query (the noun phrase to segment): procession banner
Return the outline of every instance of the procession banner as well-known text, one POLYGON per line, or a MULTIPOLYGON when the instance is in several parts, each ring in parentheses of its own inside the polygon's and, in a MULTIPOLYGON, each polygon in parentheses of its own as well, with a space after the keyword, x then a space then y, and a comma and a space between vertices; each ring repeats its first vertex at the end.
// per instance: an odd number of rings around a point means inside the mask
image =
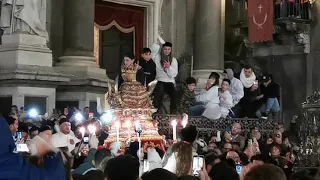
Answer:
POLYGON ((273 4, 273 0, 248 0, 248 18, 249 42, 257 42, 273 40, 273 23, 274 15, 273 4))

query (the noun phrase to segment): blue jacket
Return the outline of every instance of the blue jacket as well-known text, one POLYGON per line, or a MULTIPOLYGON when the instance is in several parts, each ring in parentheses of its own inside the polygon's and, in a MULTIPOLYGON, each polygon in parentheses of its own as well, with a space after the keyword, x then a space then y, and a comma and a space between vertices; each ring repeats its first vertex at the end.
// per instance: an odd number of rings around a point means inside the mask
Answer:
POLYGON ((49 154, 43 157, 44 163, 44 167, 39 168, 36 166, 31 164, 23 158, 21 154, 13 153, 15 146, 12 136, 12 134, 5 119, 0 115, 0 180, 66 180, 64 169, 63 162, 60 154, 49 154))

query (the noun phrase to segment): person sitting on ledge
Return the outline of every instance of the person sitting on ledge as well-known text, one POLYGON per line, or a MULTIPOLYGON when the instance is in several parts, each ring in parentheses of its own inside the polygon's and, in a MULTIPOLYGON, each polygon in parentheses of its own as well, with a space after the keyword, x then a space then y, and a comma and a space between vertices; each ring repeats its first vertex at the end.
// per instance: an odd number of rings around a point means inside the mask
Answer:
POLYGON ((170 99, 170 113, 172 114, 176 113, 177 109, 176 95, 175 84, 175 77, 177 76, 178 72, 178 64, 177 59, 173 57, 172 52, 172 45, 169 41, 162 45, 161 54, 157 54, 154 60, 156 64, 156 80, 158 81, 155 88, 155 93, 153 103, 154 107, 159 109, 162 106, 165 93, 169 95, 170 99))
POLYGON ((197 104, 189 109, 188 115, 191 116, 203 116, 209 119, 218 119, 221 117, 221 113, 219 104, 220 102, 218 90, 219 88, 219 80, 220 76, 217 72, 212 72, 210 75, 206 85, 205 91, 202 93, 196 96, 196 98, 197 104))
POLYGON ((178 106, 178 112, 181 114, 187 113, 190 108, 196 104, 196 96, 194 90, 196 86, 196 79, 192 77, 188 77, 185 82, 185 83, 182 84, 181 87, 180 91, 178 91, 178 96, 180 96, 178 106))
POLYGON ((280 111, 280 107, 278 99, 280 95, 279 88, 278 84, 277 84, 272 80, 272 76, 270 74, 266 74, 262 76, 262 84, 260 88, 261 88, 261 95, 256 98, 262 99, 263 103, 263 104, 260 108, 256 113, 257 117, 265 119, 267 119, 270 112, 271 112, 273 116, 276 116, 276 113, 280 111))

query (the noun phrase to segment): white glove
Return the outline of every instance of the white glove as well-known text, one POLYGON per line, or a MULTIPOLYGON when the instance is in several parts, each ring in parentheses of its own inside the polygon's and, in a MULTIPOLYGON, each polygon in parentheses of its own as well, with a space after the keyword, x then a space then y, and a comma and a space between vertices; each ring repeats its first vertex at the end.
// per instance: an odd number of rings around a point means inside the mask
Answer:
POLYGON ((165 42, 162 37, 161 38, 159 34, 158 36, 158 39, 161 44, 165 44, 165 42))
POLYGON ((94 148, 97 149, 98 147, 99 142, 98 138, 94 135, 91 135, 88 143, 89 143, 90 148, 94 148))
POLYGON ((202 139, 198 139, 196 142, 199 146, 203 148, 203 147, 207 146, 206 142, 202 139))
POLYGON ((31 140, 30 141, 28 145, 29 151, 32 157, 33 156, 38 156, 43 155, 50 151, 56 152, 60 151, 56 148, 55 148, 49 143, 44 139, 38 135, 31 140))
POLYGON ((219 131, 218 130, 217 135, 216 142, 220 142, 221 140, 221 132, 219 131))
POLYGON ((110 146, 110 150, 112 155, 115 156, 121 155, 117 152, 119 151, 121 146, 121 142, 113 142, 110 146))

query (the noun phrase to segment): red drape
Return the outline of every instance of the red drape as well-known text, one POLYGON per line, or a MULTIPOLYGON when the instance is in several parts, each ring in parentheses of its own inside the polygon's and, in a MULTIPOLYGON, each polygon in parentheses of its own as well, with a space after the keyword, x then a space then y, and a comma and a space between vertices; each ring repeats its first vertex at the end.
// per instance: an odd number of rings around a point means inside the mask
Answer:
POLYGON ((273 21, 274 17, 273 12, 273 1, 271 0, 248 0, 248 16, 249 42, 257 42, 264 41, 273 40, 273 21))
POLYGON ((96 0, 95 3, 95 23, 96 23, 101 26, 105 26, 109 24, 114 20, 123 28, 126 29, 134 27, 135 29, 134 34, 135 38, 135 47, 134 51, 136 58, 139 58, 143 47, 144 27, 144 12, 143 8, 123 5, 115 3, 112 3, 100 0, 96 0))

